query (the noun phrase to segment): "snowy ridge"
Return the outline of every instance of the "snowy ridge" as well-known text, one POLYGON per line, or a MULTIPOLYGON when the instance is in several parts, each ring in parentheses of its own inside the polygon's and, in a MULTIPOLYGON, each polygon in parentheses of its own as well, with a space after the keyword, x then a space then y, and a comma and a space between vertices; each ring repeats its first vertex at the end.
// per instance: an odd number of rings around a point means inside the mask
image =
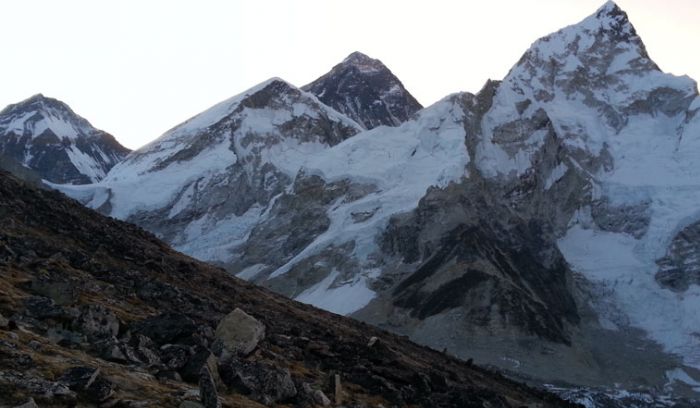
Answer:
MULTIPOLYGON (((196 183, 203 185, 226 173, 229 168, 243 158, 255 155, 264 163, 270 163, 292 178, 298 170, 304 158, 326 148, 327 144, 318 140, 301 140, 280 136, 276 128, 298 117, 318 117, 319 113, 352 129, 361 130, 357 124, 318 102, 314 96, 304 93, 279 78, 272 78, 240 94, 215 105, 211 108, 167 132, 155 141, 132 153, 126 160, 115 167, 101 184, 109 187, 113 192, 111 215, 121 218, 127 218, 135 212, 163 208, 172 203, 180 192, 196 183), (278 108, 264 107, 250 108, 241 104, 270 87, 278 87, 282 89, 278 108), (179 153, 189 148, 200 147, 195 156, 169 162, 179 153), (227 121, 236 121, 236 130, 215 130, 216 125, 227 121), (244 141, 244 135, 264 135, 262 150, 260 144, 244 141), (296 94, 290 97, 287 93, 296 94)), ((184 208, 188 203, 179 200, 179 208, 184 208)), ((171 210, 170 215, 176 215, 177 211, 171 210)))

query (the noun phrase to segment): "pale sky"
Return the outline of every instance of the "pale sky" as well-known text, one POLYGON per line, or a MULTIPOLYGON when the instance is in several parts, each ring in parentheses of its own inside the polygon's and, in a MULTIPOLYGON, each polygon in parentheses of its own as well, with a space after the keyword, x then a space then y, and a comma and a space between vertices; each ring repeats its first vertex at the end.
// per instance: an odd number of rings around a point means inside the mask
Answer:
MULTIPOLYGON (((63 100, 95 126, 113 134, 125 146, 137 149, 172 127, 216 103, 276 75, 299 87, 317 78, 356 49, 384 62, 424 106, 456 91, 477 92, 488 78, 501 80, 534 40, 583 19, 603 4, 603 0, 486 0, 476 1, 306 0, 172 1, 140 0, 98 1, 17 0, 0 2, 0 108, 38 93, 63 100)), ((664 71, 700 79, 700 0, 618 0, 643 39, 652 58, 664 71)))

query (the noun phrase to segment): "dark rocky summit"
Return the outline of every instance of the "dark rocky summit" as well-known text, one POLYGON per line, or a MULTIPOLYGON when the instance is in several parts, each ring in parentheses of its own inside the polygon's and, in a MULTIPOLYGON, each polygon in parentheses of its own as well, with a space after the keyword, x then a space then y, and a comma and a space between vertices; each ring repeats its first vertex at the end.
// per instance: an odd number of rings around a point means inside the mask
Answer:
POLYGON ((371 407, 378 406, 472 407, 566 407, 571 405, 546 392, 534 390, 492 372, 417 345, 400 336, 287 299, 229 276, 222 270, 177 253, 141 228, 99 215, 58 193, 36 189, 5 173, 0 173, 0 311, 0 380, 0 405, 52 406, 99 405, 115 407, 156 406, 190 407, 323 406, 371 407))
POLYGON ((413 114, 422 109, 421 105, 404 87, 400 80, 380 61, 369 57, 359 52, 354 52, 329 72, 301 89, 313 93, 325 104, 344 114, 354 120, 366 129, 371 129, 380 125, 397 126, 409 119, 413 114))

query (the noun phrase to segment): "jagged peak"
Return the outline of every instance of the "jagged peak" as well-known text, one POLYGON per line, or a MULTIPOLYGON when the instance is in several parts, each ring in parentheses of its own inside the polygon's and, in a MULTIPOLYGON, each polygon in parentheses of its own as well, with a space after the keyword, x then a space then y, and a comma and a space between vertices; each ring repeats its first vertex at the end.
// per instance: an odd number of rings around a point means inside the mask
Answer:
POLYGON ((615 13, 615 14, 621 12, 621 8, 617 5, 615 1, 609 0, 611 1, 608 1, 604 4, 596 11, 596 15, 615 13))
POLYGON ((534 60, 543 61, 556 61, 561 68, 575 70, 582 64, 586 65, 586 60, 591 61, 590 57, 596 60, 593 64, 597 66, 601 74, 606 72, 602 64, 611 64, 616 56, 625 53, 626 62, 615 64, 617 69, 623 69, 630 61, 634 61, 635 69, 650 69, 655 70, 659 69, 650 59, 643 43, 625 12, 614 1, 609 1, 599 8, 592 14, 578 23, 568 26, 535 41, 519 62, 518 65, 534 60))
POLYGON ((580 25, 591 25, 600 27, 605 29, 618 31, 618 32, 626 34, 634 35, 635 31, 625 11, 620 8, 614 1, 608 1, 602 6, 592 15, 582 21, 580 25))

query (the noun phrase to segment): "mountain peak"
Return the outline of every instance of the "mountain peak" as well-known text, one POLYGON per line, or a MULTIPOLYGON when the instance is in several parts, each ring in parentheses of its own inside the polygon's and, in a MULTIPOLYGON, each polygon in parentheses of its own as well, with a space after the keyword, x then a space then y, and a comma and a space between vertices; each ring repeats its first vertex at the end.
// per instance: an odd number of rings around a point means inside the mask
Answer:
POLYGON ((596 26, 605 30, 610 30, 629 35, 636 35, 636 32, 629 19, 626 12, 619 7, 614 1, 609 1, 602 6, 592 15, 583 21, 581 25, 591 25, 596 26), (594 22, 596 24, 590 24, 594 22))
POLYGON ((112 166, 121 160, 130 151, 118 143, 112 136, 94 127, 84 118, 75 113, 67 104, 57 99, 51 98, 39 93, 19 102, 9 105, 0 112, 0 153, 5 155, 27 167, 38 172, 44 179, 58 183, 88 183, 100 180, 112 166))
POLYGON ((356 51, 345 58, 339 66, 341 67, 352 66, 357 68, 363 72, 371 72, 385 70, 389 70, 380 60, 372 58, 360 52, 356 51))
POLYGON ((56 115, 59 113, 62 115, 77 116, 66 103, 56 99, 44 96, 42 93, 38 93, 17 103, 8 105, 6 108, 0 111, 0 115, 6 115, 19 112, 26 112, 35 111, 44 115, 51 114, 56 115))
POLYGON ((306 86, 302 87, 303 90, 313 93, 325 104, 344 114, 354 120, 366 129, 371 129, 380 125, 393 126, 398 126, 422 108, 416 99, 406 90, 401 82, 380 60, 371 58, 365 54, 356 51, 347 56, 342 62, 334 66, 331 71, 306 86))

